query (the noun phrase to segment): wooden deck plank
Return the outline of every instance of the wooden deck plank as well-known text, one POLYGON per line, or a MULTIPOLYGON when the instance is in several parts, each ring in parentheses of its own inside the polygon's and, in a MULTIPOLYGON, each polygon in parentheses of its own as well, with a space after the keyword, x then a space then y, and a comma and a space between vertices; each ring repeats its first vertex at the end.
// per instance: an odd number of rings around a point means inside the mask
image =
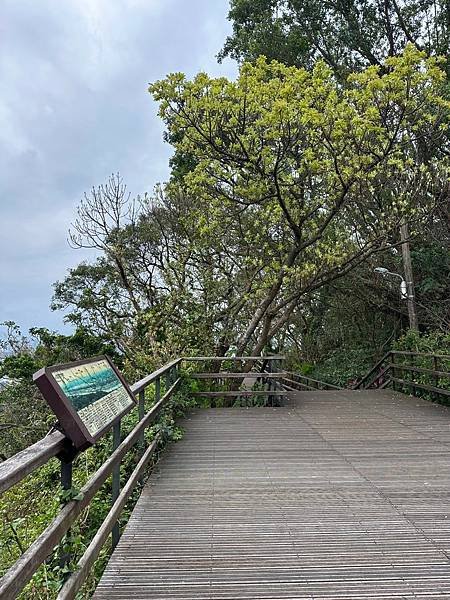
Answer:
POLYGON ((283 407, 211 409, 192 413, 183 423, 187 434, 169 449, 146 486, 95 593, 94 599, 224 600, 249 599, 315 599, 368 600, 408 598, 428 600, 450 598, 450 409, 389 391, 362 391, 291 392, 283 407))

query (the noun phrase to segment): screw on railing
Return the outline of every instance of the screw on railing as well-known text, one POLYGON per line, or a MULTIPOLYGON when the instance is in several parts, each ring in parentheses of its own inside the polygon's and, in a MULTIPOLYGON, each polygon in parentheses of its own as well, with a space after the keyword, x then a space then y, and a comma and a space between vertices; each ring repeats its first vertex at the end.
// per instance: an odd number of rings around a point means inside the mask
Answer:
MULTIPOLYGON (((118 497, 120 492, 120 461, 114 468, 112 474, 112 492, 111 503, 113 506, 118 497)), ((121 420, 119 419, 113 426, 113 438, 112 451, 114 452, 120 444, 121 438, 121 420)), ((116 522, 112 530, 112 548, 115 548, 120 538, 120 527, 119 522, 116 522)))

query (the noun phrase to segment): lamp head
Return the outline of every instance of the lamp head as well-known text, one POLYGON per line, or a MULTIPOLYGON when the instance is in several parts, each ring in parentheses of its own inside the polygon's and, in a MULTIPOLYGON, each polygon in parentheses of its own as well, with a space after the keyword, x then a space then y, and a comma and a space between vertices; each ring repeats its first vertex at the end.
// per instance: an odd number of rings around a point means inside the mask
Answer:
POLYGON ((376 272, 384 275, 388 273, 389 272, 387 268, 379 267, 377 267, 373 269, 376 272))

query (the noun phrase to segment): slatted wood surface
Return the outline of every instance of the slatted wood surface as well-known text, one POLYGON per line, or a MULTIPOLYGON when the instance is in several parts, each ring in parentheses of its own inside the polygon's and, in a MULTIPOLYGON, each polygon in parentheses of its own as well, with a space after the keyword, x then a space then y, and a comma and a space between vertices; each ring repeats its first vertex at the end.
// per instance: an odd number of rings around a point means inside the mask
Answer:
POLYGON ((108 565, 94 597, 98 600, 115 599, 218 599, 225 600, 248 599, 439 599, 450 598, 450 409, 387 391, 292 392, 282 408, 213 409, 194 412, 183 423, 187 433, 181 441, 171 446, 143 492, 121 540, 108 565))

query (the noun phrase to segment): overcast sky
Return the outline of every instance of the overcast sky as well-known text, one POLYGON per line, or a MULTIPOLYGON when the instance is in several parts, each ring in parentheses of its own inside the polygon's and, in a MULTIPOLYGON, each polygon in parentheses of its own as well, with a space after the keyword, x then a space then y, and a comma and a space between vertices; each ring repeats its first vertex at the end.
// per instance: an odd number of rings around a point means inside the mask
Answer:
POLYGON ((190 76, 201 70, 234 77, 237 66, 231 62, 219 65, 215 57, 231 27, 227 20, 228 0, 0 0, 0 321, 15 320, 25 331, 32 326, 44 326, 57 330, 63 329, 62 315, 49 310, 53 282, 63 278, 67 269, 85 258, 81 251, 71 250, 67 243, 67 232, 83 192, 103 182, 110 173, 120 171, 133 194, 151 191, 155 184, 167 178, 170 147, 162 142, 162 126, 156 115, 156 107, 147 91, 148 83, 175 71, 184 71, 190 76))

